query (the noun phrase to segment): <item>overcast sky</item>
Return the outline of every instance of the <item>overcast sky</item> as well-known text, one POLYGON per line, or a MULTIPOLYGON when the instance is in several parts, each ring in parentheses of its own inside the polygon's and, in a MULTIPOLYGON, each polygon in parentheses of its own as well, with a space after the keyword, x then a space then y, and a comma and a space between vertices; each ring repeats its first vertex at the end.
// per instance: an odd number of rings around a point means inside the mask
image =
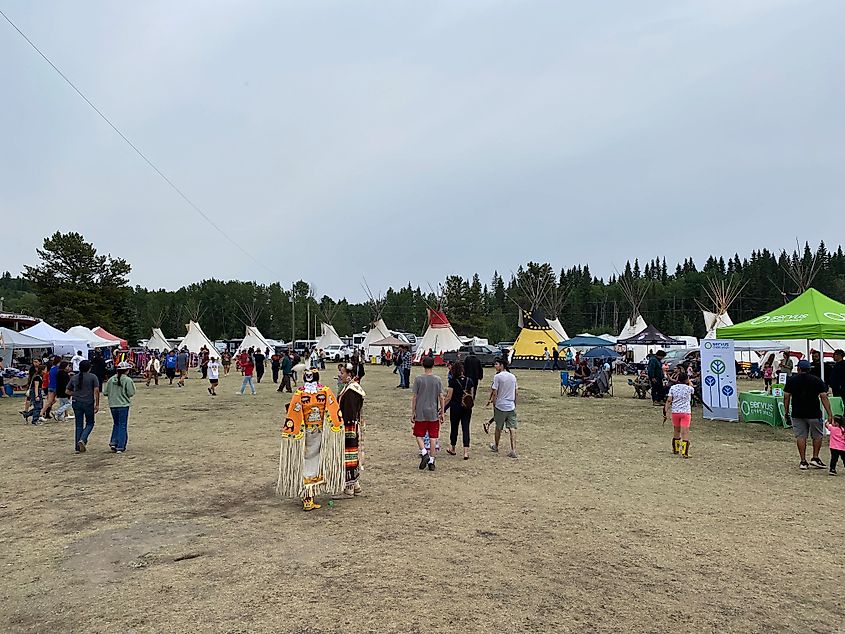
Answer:
POLYGON ((586 263, 604 277, 629 259, 665 256, 670 264, 691 255, 701 264, 709 253, 746 255, 752 248, 794 248, 795 239, 839 244, 845 225, 845 3, 838 0, 625 0, 596 2, 495 0, 235 2, 40 2, 5 0, 3 10, 157 165, 255 260, 241 253, 174 193, 8 25, 0 19, 0 214, 3 218, 1 268, 19 272, 49 232, 73 230, 132 264, 131 283, 171 289, 209 277, 289 282, 303 277, 323 293, 360 299, 362 274, 373 289, 435 283, 447 274, 509 272, 528 260, 549 261, 557 268, 586 263))

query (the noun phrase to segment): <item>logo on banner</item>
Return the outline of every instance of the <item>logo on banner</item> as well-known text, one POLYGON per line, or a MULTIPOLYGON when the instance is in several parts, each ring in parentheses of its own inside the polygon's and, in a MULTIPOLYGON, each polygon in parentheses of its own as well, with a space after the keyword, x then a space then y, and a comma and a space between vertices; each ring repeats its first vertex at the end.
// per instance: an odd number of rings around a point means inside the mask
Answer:
POLYGON ((841 313, 824 313, 824 316, 832 320, 837 321, 845 321, 845 314, 841 313))
MULTIPOLYGON (((784 315, 778 315, 770 316, 766 315, 753 319, 748 323, 752 325, 760 325, 766 323, 793 323, 802 321, 808 317, 808 314, 786 314, 784 315)), ((835 319, 832 316, 831 319, 835 319)))

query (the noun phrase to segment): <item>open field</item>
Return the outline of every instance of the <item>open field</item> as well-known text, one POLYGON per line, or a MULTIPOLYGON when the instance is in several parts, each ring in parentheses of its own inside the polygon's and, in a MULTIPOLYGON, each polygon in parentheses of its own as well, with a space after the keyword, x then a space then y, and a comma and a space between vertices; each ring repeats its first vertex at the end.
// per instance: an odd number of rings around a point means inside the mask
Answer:
POLYGON ((128 452, 121 457, 108 452, 111 416, 101 411, 86 454, 74 456, 72 423, 25 426, 17 412, 24 399, 0 400, 0 632, 458 632, 845 632, 845 474, 833 479, 823 471, 799 472, 791 433, 762 426, 693 420, 690 461, 671 456, 670 431, 650 402, 632 399, 626 386, 602 401, 560 397, 556 374, 521 371, 520 460, 490 454, 481 425, 488 413, 478 408, 473 421, 473 452, 470 461, 441 454, 436 472, 420 472, 409 430, 410 392, 394 390, 395 377, 384 368, 367 369, 364 495, 305 515, 296 502, 274 496, 282 399, 271 383, 261 383, 257 397, 233 395, 241 376, 224 378, 216 400, 207 395, 205 382, 194 378, 186 388, 140 386, 130 418, 128 452))

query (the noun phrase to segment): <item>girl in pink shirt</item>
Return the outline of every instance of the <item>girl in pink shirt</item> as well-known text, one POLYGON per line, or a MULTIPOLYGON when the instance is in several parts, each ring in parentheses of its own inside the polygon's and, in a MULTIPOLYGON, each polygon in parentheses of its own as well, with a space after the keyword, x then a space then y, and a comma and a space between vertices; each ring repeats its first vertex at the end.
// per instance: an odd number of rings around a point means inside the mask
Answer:
POLYGON ((831 456, 830 457, 829 475, 836 475, 836 465, 841 456, 845 466, 845 420, 841 414, 833 417, 833 423, 827 422, 826 426, 830 433, 829 446, 831 456))

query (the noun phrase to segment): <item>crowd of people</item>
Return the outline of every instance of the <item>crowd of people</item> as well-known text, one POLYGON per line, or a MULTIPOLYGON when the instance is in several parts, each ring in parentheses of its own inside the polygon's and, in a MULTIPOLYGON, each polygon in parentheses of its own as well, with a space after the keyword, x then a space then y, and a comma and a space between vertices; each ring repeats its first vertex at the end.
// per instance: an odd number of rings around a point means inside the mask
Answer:
POLYGON ((131 400, 136 392, 134 381, 126 375, 132 367, 127 361, 118 362, 108 380, 103 356, 97 351, 90 360, 80 350, 68 361, 59 356, 49 357, 45 360, 34 358, 29 369, 24 407, 20 412, 26 422, 36 426, 51 418, 57 422, 65 422, 69 417, 68 411, 72 411, 75 423, 74 450, 76 454, 84 453, 91 433, 95 424, 95 416, 100 410, 100 400, 101 394, 107 397, 113 425, 109 447, 112 452, 119 454, 125 452, 128 439, 128 422, 131 400))
MULTIPOLYGON (((301 499, 305 511, 321 507, 314 498, 324 492, 360 496, 363 450, 364 350, 357 350, 337 366, 336 392, 319 383, 319 371, 326 368, 325 352, 315 349, 303 352, 251 348, 234 353, 203 348, 194 356, 185 348, 150 352, 142 379, 148 387, 158 385, 160 377, 183 388, 192 364, 208 383, 207 392, 216 397, 220 378, 229 374, 232 366, 243 376, 238 395, 249 389, 254 396, 268 365, 277 391, 293 394, 286 414, 278 489, 281 494, 301 499), (304 444, 285 454, 285 441, 304 444)), ((45 420, 65 421, 72 415, 75 421, 74 452, 85 453, 103 397, 107 399, 113 425, 108 448, 119 455, 127 450, 129 415, 137 385, 128 374, 133 365, 123 361, 109 370, 101 354, 78 351, 70 358, 33 359, 29 370, 24 409, 19 413, 34 426, 45 420)), ((448 455, 470 459, 471 424, 485 370, 472 353, 461 362, 448 363, 446 384, 434 372, 434 354, 421 354, 422 372, 411 381, 412 354, 409 346, 401 346, 381 353, 380 362, 394 367, 400 389, 410 389, 411 431, 419 457, 419 470, 435 471, 441 447, 440 436, 448 412, 448 455)), ((801 470, 826 467, 820 455, 824 434, 830 435, 830 474, 835 475, 840 457, 845 463, 845 425, 841 416, 833 416, 828 393, 841 397, 845 391, 845 352, 837 350, 825 384, 818 375, 821 362, 806 358, 794 363, 788 352, 776 361, 773 354, 764 361, 762 375, 767 391, 779 374, 785 374, 784 407, 795 435, 801 470), (808 439, 813 453, 807 460, 808 439)), ((664 420, 672 420, 672 453, 689 459, 691 407, 700 395, 700 361, 695 355, 668 370, 663 349, 649 355, 642 379, 648 383, 654 404, 662 406, 664 420)), ((497 358, 485 405, 493 410, 482 426, 485 434, 494 428, 490 451, 498 454, 506 431, 504 454, 517 459, 517 378, 508 369, 507 358, 497 358)), ((593 369, 585 358, 576 363, 572 381, 584 384, 586 394, 602 374, 610 375, 609 363, 600 360, 593 369)), ((553 366, 558 365, 559 357, 548 355, 553 366)))

